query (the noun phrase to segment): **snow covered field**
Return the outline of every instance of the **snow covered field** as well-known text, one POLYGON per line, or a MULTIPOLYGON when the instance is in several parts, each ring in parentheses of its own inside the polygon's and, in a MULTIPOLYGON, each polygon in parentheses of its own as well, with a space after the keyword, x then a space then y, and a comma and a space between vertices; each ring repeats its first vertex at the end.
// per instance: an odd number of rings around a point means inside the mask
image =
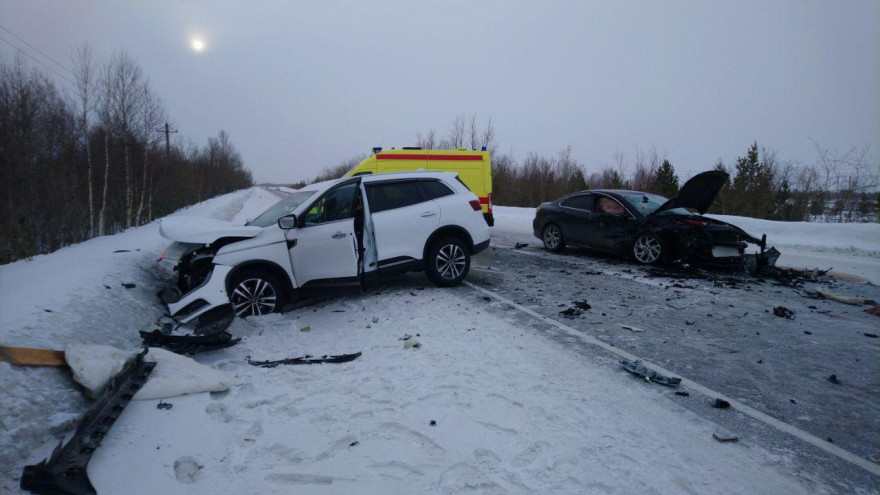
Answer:
MULTIPOLYGON (((239 383, 225 393, 202 393, 166 399, 174 408, 157 410, 157 400, 132 401, 92 458, 88 474, 99 493, 544 493, 831 493, 835 490, 815 481, 809 473, 793 472, 789 457, 771 454, 748 439, 726 445, 711 439, 717 425, 668 399, 669 389, 640 383, 625 372, 593 362, 542 336, 520 313, 509 311, 470 288, 437 289, 422 275, 412 273, 362 295, 346 297, 276 315, 235 321, 228 331, 244 340, 232 348, 196 356, 198 362, 237 375, 239 383), (246 361, 357 352, 364 354, 350 363, 263 368, 249 366, 246 361), (405 334, 422 344, 406 350, 405 334)), ((62 349, 69 344, 107 344, 131 351, 139 348, 138 330, 146 329, 162 313, 154 295, 169 273, 154 262, 167 244, 154 224, 62 249, 55 253, 0 267, 0 344, 62 349)), ((68 434, 87 404, 64 370, 18 368, 0 362, 0 491, 16 493, 22 467, 47 457, 60 435, 68 434)), ((253 217, 278 198, 256 187, 207 201, 176 214, 209 216, 240 222, 253 217)), ((810 243, 804 229, 777 234, 811 249, 850 249, 876 252, 876 224, 849 242, 810 243)), ((495 208, 498 235, 531 235, 532 208, 495 208)))
MULTIPOLYGON (((833 273, 860 278, 880 285, 880 223, 830 223, 784 222, 725 215, 707 215, 713 218, 730 223, 757 237, 766 234, 769 246, 774 246, 782 253, 777 264, 786 267, 812 269, 817 268, 824 269, 833 268, 833 273)), ((519 241, 539 245, 541 241, 533 236, 531 223, 534 218, 534 208, 506 207, 495 207, 496 231, 510 238, 521 237, 519 241)))

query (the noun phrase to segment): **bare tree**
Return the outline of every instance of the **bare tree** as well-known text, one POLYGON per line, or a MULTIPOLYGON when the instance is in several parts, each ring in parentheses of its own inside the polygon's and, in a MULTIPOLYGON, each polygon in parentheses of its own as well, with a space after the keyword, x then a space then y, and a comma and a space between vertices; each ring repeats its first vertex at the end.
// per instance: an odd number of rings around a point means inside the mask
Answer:
POLYGON ((491 117, 487 123, 486 127, 483 132, 481 138, 482 142, 482 146, 485 146, 487 150, 491 153, 489 154, 494 156, 497 149, 497 145, 495 141, 495 131, 491 117))
POLYGON ((113 68, 112 79, 112 108, 114 119, 118 124, 123 145, 125 181, 125 228, 130 227, 132 223, 134 186, 132 178, 132 169, 130 155, 131 137, 143 106, 143 96, 140 88, 142 77, 141 68, 123 51, 114 55, 111 64, 113 68))
POLYGON ((112 81, 113 67, 112 62, 104 64, 101 71, 100 90, 101 105, 99 111, 104 133, 104 172, 103 177, 101 206, 98 217, 98 235, 104 235, 105 231, 105 226, 109 180, 109 172, 111 167, 110 150, 111 131, 113 127, 112 108, 112 81))
POLYGON ((440 141, 440 149, 457 149, 464 146, 466 121, 465 114, 461 112, 454 120, 447 137, 440 141))
MULTIPOLYGON (((140 132, 143 143, 143 159, 142 182, 135 220, 136 225, 140 225, 142 221, 142 214, 145 202, 145 197, 149 190, 148 209, 151 205, 152 199, 151 181, 152 169, 149 165, 149 155, 155 148, 159 135, 156 131, 159 124, 164 118, 164 113, 161 102, 152 92, 148 80, 142 84, 143 98, 143 108, 141 113, 140 132)), ((151 220, 149 214, 147 221, 151 220)))
POLYGON ((77 90, 80 129, 82 134, 83 144, 86 152, 89 226, 88 235, 89 239, 95 235, 95 220, 93 182, 93 167, 89 135, 90 123, 90 115, 93 105, 92 96, 94 92, 94 64, 90 45, 84 44, 77 48, 72 57, 72 64, 77 90))
POLYGON ((423 149, 429 150, 436 149, 437 144, 436 141, 436 134, 434 129, 429 129, 424 137, 420 132, 417 132, 417 146, 423 149))

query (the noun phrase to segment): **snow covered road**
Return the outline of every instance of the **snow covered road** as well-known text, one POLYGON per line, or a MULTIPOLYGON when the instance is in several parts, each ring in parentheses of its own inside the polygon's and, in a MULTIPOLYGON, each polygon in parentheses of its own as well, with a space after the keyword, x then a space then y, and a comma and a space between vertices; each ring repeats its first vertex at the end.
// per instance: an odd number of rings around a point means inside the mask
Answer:
MULTIPOLYGON (((348 295, 281 314, 235 321, 228 331, 244 339, 236 347, 197 356, 198 362, 239 375, 242 383, 226 393, 198 394, 168 399, 174 408, 160 411, 154 401, 135 401, 127 408, 92 459, 88 473, 99 493, 752 493, 871 493, 879 479, 732 411, 711 409, 701 394, 679 397, 666 388, 641 381, 620 370, 613 356, 472 288, 436 289, 419 273, 390 280, 362 295, 348 295), (263 369, 249 366, 246 361, 356 352, 364 355, 349 363, 263 369), (720 424, 740 435, 740 442, 721 444, 711 437, 720 424), (421 346, 405 349, 406 334, 421 346)), ((720 296, 700 288, 690 297, 676 297, 670 309, 657 281, 643 280, 612 260, 592 260, 577 251, 562 257, 497 248, 475 258, 471 281, 554 318, 576 299, 588 299, 594 308, 566 325, 664 365, 789 421, 795 414, 766 398, 784 392, 815 409, 817 397, 791 394, 782 385, 790 376, 783 363, 800 351, 782 344, 803 330, 770 315, 740 322, 725 304, 758 306, 764 295, 728 290, 720 296), (766 319, 766 328, 782 326, 767 347, 766 381, 741 381, 736 371, 753 358, 746 350, 747 338, 722 335, 704 309, 712 305, 721 325, 748 329, 766 319), (612 327, 618 320, 648 329, 642 335, 612 327), (686 316, 696 320, 685 332, 665 326, 686 316), (648 309, 637 304, 660 301, 648 309)), ((68 343, 104 343, 135 350, 142 330, 160 313, 154 295, 166 274, 153 263, 165 245, 153 225, 75 246, 33 260, 0 267, 0 344, 61 348, 68 343), (59 283, 30 287, 68 265, 76 265, 59 283), (120 288, 122 282, 137 282, 135 289, 120 288)), ((18 369, 0 362, 0 433, 1 489, 15 494, 22 465, 43 459, 87 405, 62 369, 18 369)), ((876 379, 840 374, 852 382, 835 399, 848 402, 852 418, 831 433, 848 448, 877 462, 876 419, 860 393, 877 388, 876 379)), ((273 201, 271 193, 257 189, 221 197, 191 208, 190 212, 243 221, 273 201)), ((850 329, 843 339, 828 339, 799 347, 816 353, 830 344, 831 354, 853 352, 869 370, 877 370, 877 349, 858 348, 850 334, 861 328, 860 315, 848 314, 830 323, 850 329)), ((493 234, 503 243, 531 229, 520 222, 506 231, 503 218, 493 234)), ((824 321, 798 312, 797 324, 824 321)), ((832 403, 821 413, 837 414, 832 403)))

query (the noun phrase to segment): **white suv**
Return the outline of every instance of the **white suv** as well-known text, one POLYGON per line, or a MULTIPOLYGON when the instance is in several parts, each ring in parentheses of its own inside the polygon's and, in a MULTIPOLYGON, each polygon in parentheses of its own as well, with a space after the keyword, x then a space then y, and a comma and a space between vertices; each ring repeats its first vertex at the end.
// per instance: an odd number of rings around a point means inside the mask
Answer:
POLYGON ((391 272, 423 270, 436 285, 451 286, 459 284, 469 272, 470 257, 489 246, 489 229, 483 218, 479 199, 451 172, 410 172, 372 175, 312 184, 281 200, 243 227, 219 220, 191 217, 171 217, 161 220, 160 231, 162 237, 175 241, 162 257, 177 263, 179 293, 163 296, 172 317, 183 323, 191 322, 216 308, 230 304, 237 315, 246 316, 277 312, 293 295, 311 288, 364 284, 366 279, 391 272))

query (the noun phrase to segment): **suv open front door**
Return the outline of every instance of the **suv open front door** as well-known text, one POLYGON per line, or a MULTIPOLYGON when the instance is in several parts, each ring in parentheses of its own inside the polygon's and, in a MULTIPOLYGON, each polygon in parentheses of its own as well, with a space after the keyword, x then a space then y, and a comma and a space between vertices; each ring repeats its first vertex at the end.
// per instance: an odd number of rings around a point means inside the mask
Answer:
POLYGON ((308 285, 356 285, 358 281, 359 263, 358 237, 356 233, 356 217, 363 218, 363 208, 358 204, 359 192, 359 180, 354 180, 339 185, 328 191, 313 203, 303 214, 297 228, 285 231, 292 270, 297 287, 308 285))

